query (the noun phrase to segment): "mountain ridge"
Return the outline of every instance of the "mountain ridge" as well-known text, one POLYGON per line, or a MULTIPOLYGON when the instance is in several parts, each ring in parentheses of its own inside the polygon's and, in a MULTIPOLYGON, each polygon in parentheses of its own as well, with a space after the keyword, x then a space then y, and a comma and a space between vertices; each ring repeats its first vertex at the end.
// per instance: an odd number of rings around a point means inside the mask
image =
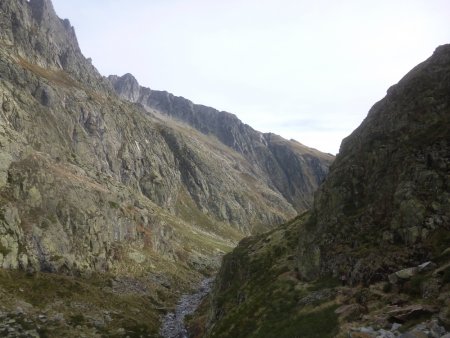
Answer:
POLYGON ((140 86, 134 76, 128 73, 120 77, 111 75, 107 78, 119 96, 131 102, 138 103, 148 110, 156 110, 167 116, 186 123, 206 135, 214 135, 220 142, 242 154, 256 164, 258 170, 257 175, 263 175, 269 185, 273 185, 294 207, 299 212, 303 211, 311 206, 310 201, 304 198, 306 192, 311 196, 316 187, 321 183, 328 170, 313 158, 320 156, 330 161, 333 157, 303 145, 299 142, 288 141, 279 136, 272 133, 262 133, 241 122, 236 115, 199 104, 195 104, 189 100, 164 91, 159 91, 140 86), (306 170, 310 167, 314 168, 315 175, 306 170), (290 161, 291 157, 300 161, 290 161), (299 190, 297 186, 303 186, 299 190), (318 178, 311 180, 314 176, 318 178))

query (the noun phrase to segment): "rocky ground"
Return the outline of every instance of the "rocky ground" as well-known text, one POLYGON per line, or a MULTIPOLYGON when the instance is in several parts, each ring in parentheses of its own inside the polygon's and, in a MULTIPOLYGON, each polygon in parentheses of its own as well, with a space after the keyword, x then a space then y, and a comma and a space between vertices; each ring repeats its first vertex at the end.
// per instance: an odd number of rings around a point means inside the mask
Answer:
POLYGON ((450 333, 446 331, 444 327, 440 325, 437 320, 431 320, 416 325, 412 328, 403 333, 401 332, 402 324, 397 323, 393 323, 390 329, 375 329, 372 327, 367 327, 355 328, 351 329, 348 335, 349 338, 393 338, 397 337, 402 338, 450 338, 450 333))
MULTIPOLYGON (((147 272, 139 276, 106 274, 93 274, 89 276, 73 276, 44 273, 27 273, 16 271, 0 270, 0 336, 25 337, 36 334, 41 337, 158 337, 162 315, 174 307, 181 295, 190 291, 192 281, 198 280, 194 272, 177 265, 177 276, 162 272, 147 272)), ((162 262, 167 266, 171 262, 162 262)))
POLYGON ((195 293, 183 295, 177 304, 174 312, 171 312, 166 315, 163 320, 160 332, 161 336, 165 338, 188 338, 189 335, 184 322, 186 316, 193 314, 202 301, 210 291, 214 278, 209 278, 202 280, 195 293))
POLYGON ((293 254, 298 241, 298 233, 303 222, 308 219, 308 213, 285 225, 265 234, 244 239, 231 254, 226 255, 209 299, 203 303, 194 317, 189 319, 189 327, 194 337, 240 337, 244 338, 281 337, 338 337, 342 338, 355 337, 428 337, 432 338, 447 334, 450 328, 450 248, 443 249, 433 257, 433 261, 427 261, 393 272, 378 282, 365 285, 361 283, 353 284, 348 278, 344 286, 337 275, 310 281, 306 281, 299 276, 293 254))

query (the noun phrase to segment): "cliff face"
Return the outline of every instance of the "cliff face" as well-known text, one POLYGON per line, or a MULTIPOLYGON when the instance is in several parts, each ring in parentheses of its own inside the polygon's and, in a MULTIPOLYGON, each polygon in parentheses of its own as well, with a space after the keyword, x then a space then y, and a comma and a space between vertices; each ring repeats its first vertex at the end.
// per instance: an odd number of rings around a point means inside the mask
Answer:
POLYGON ((22 57, 34 65, 47 69, 58 70, 63 70, 76 80, 92 86, 98 86, 101 77, 90 61, 83 56, 78 45, 74 29, 68 19, 62 20, 57 17, 52 4, 50 0, 19 0, 17 1, 1 1, 0 25, 1 29, 0 36, 2 43, 2 49, 6 49, 18 56, 22 57))
POLYGON ((364 121, 350 136, 345 139, 325 181, 316 194, 313 209, 308 213, 268 233, 242 240, 233 252, 225 256, 208 309, 190 325, 195 329, 206 326, 205 336, 263 337, 268 336, 292 337, 298 335, 304 337, 360 337, 399 336, 398 327, 403 325, 406 330, 421 321, 430 320, 414 331, 437 336, 444 335, 445 331, 440 325, 450 328, 450 268, 450 196, 449 192, 450 146, 450 45, 437 47, 433 55, 406 75, 399 83, 389 89, 385 98, 375 104, 364 121), (440 333, 431 333, 430 325, 434 325, 440 333), (345 286, 339 287, 341 277, 345 286))
POLYGON ((319 152, 294 141, 289 141, 270 133, 265 134, 257 131, 240 121, 235 115, 209 107, 195 104, 184 98, 175 96, 167 92, 153 90, 140 86, 135 78, 130 73, 121 77, 111 76, 108 79, 118 95, 126 100, 140 104, 150 111, 155 110, 172 119, 183 122, 194 128, 203 134, 214 136, 222 143, 245 157, 252 165, 252 169, 257 177, 265 184, 281 194, 285 200, 299 212, 311 207, 313 193, 325 177, 333 157, 319 152))
POLYGON ((339 155, 326 182, 317 193, 313 210, 314 230, 301 240, 300 270, 306 278, 328 273, 336 273, 341 270, 350 271, 353 282, 369 282, 378 280, 397 267, 429 259, 433 251, 434 240, 449 232, 450 218, 449 172, 450 160, 450 116, 449 112, 450 74, 450 47, 446 45, 438 48, 430 58, 410 71, 400 82, 389 89, 385 98, 373 106, 364 122, 349 136, 342 143, 339 155), (311 270, 302 268, 311 250, 321 257, 311 270))

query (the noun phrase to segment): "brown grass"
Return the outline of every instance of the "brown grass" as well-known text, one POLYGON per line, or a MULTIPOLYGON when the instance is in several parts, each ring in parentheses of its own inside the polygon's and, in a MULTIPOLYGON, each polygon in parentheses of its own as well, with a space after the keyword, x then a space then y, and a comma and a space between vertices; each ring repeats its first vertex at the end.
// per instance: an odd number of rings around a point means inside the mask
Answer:
POLYGON ((69 76, 67 73, 61 70, 57 70, 47 69, 31 63, 23 58, 19 56, 17 63, 24 68, 41 77, 45 78, 53 83, 67 87, 72 87, 81 88, 80 84, 69 76))

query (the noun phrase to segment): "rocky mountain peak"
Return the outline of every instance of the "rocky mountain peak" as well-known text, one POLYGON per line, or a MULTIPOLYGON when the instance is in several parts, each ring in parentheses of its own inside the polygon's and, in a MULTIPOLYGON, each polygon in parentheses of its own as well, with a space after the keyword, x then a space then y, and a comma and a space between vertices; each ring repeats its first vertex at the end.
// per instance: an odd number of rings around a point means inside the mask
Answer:
POLYGON ((287 140, 278 135, 271 133, 265 134, 255 130, 240 120, 233 114, 202 105, 196 104, 182 97, 176 96, 165 91, 159 91, 140 86, 135 78, 130 73, 121 77, 115 76, 109 76, 108 81, 120 97, 126 100, 140 104, 149 111, 157 111, 163 115, 187 124, 203 134, 215 136, 220 142, 249 159, 254 165, 254 172, 281 193, 297 211, 303 211, 311 205, 312 193, 322 181, 327 172, 327 167, 323 165, 324 161, 329 164, 334 157, 329 154, 324 154, 314 149, 303 146, 301 143, 287 140), (305 197, 304 191, 308 191, 309 197, 305 197))
POLYGON ((52 2, 49 0, 29 0, 28 2, 30 6, 32 14, 32 16, 37 23, 41 24, 44 22, 42 21, 47 21, 53 19, 56 15, 52 2))
POLYGON ((138 82, 132 74, 128 73, 120 77, 115 75, 108 76, 108 79, 112 84, 116 92, 123 98, 129 101, 138 103, 141 91, 141 88, 138 82))

